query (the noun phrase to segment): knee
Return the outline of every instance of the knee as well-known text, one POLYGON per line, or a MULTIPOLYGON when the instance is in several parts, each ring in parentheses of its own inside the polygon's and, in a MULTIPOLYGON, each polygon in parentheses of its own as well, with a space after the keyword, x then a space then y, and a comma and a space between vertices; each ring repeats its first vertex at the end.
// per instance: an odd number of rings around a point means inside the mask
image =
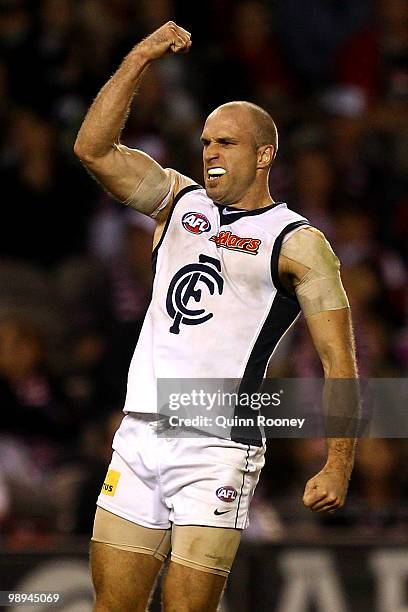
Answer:
POLYGON ((195 597, 191 597, 187 595, 182 595, 176 590, 164 589, 162 593, 162 608, 163 612, 215 612, 218 608, 220 597, 214 598, 205 594, 197 600, 195 597))
POLYGON ((117 592, 113 593, 106 590, 96 588, 95 601, 93 612, 145 612, 148 602, 148 598, 143 598, 143 601, 127 597, 123 598, 117 592))
POLYGON ((101 592, 96 594, 93 612, 145 612, 149 602, 149 597, 132 599, 130 598, 121 598, 108 592, 101 592))
POLYGON ((200 570, 196 570, 172 561, 165 577, 162 590, 162 600, 164 612, 216 612, 221 599, 225 583, 225 577, 205 572, 200 570))

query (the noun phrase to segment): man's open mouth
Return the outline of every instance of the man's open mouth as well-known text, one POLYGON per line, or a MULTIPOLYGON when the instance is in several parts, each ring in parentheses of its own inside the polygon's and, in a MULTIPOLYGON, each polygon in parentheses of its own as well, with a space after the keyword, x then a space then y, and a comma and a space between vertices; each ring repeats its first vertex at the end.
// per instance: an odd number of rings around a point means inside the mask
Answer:
POLYGON ((221 167, 218 167, 214 168, 209 168, 207 172, 209 180, 214 180, 221 177, 222 176, 226 173, 225 169, 221 167))

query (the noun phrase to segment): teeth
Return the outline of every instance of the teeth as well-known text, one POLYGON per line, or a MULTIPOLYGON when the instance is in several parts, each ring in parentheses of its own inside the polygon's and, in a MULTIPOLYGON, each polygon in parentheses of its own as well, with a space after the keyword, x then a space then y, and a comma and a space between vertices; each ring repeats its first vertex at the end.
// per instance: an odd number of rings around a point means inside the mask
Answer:
POLYGON ((227 172, 226 171, 224 168, 219 167, 217 168, 212 168, 208 170, 208 175, 211 176, 215 177, 223 175, 227 172))

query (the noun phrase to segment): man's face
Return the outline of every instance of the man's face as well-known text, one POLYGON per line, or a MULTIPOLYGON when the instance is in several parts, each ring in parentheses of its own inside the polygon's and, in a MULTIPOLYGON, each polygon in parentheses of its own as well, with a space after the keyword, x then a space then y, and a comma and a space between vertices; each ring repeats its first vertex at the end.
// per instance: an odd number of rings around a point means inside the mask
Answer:
POLYGON ((257 151, 255 143, 252 119, 246 110, 238 107, 217 109, 207 119, 202 133, 201 140, 203 144, 203 160, 204 182, 207 195, 213 200, 226 205, 239 205, 248 190, 255 181, 257 165, 257 151))

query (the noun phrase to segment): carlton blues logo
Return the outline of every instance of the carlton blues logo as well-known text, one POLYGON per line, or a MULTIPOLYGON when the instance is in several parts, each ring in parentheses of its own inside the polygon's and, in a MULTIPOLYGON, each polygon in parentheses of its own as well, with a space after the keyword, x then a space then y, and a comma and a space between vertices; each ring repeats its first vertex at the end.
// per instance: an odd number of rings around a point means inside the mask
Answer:
POLYGON ((220 487, 216 491, 216 496, 223 502, 232 503, 236 498, 238 494, 235 488, 229 485, 228 485, 220 487))
POLYGON ((173 320, 173 324, 169 329, 170 333, 180 334, 180 325, 196 325, 204 323, 213 317, 213 313, 207 312, 202 308, 194 308, 192 302, 199 303, 202 297, 202 290, 205 289, 213 296, 217 289, 219 295, 223 294, 224 280, 220 274, 221 266, 219 260, 200 253, 199 258, 199 263, 189 264, 181 268, 174 276, 169 286, 166 302, 166 308, 169 315, 173 320))
POLYGON ((198 235, 211 230, 211 225, 209 221, 205 215, 199 212, 188 212, 183 215, 182 220, 182 224, 185 229, 191 233, 198 235))

